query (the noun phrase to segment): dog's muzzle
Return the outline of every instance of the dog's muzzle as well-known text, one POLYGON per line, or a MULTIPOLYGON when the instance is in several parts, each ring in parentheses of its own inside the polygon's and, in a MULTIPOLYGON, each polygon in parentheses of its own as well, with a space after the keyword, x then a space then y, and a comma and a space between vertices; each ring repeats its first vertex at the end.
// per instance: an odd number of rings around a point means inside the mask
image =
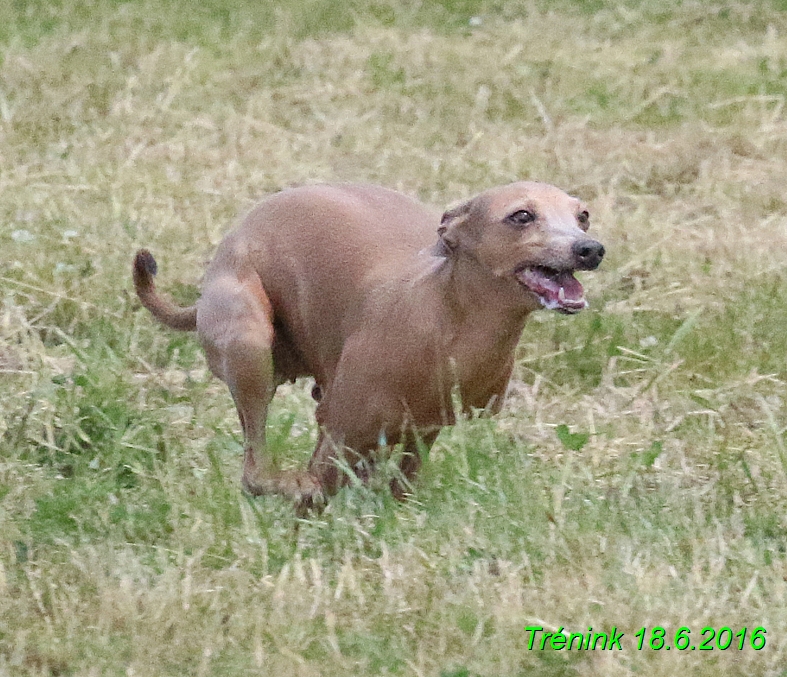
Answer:
POLYGON ((570 269, 559 270, 543 266, 523 266, 516 271, 515 275, 519 283, 535 295, 543 307, 565 313, 577 313, 588 306, 582 285, 573 275, 574 270, 594 270, 600 265, 605 253, 603 245, 595 240, 587 238, 575 242, 571 248, 574 266, 570 269))
POLYGON ((583 239, 575 242, 572 246, 572 253, 575 257, 577 269, 586 270, 594 270, 600 265, 605 253, 605 248, 600 242, 590 239, 583 239))

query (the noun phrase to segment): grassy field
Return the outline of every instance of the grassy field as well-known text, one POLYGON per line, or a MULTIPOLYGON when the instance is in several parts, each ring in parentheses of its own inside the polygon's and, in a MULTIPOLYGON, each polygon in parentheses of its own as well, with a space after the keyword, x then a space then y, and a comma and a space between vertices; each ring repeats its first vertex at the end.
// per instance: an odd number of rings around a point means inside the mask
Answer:
MULTIPOLYGON (((681 675, 787 676, 787 2, 384 0, 189 3, 184 0, 19 0, 0 6, 0 675, 406 675, 431 677, 681 675), (466 420, 441 434, 410 502, 400 505, 378 487, 344 489, 321 517, 298 522, 284 500, 246 498, 239 489, 241 444, 238 421, 225 386, 208 375, 196 338, 157 327, 132 294, 129 263, 137 246, 149 246, 160 260, 160 285, 183 302, 196 298, 201 270, 225 231, 258 199, 293 183, 358 179, 394 187, 441 207, 519 177, 550 181, 587 200, 608 256, 599 272, 583 276, 592 308, 576 317, 537 313, 523 335, 514 383, 504 411, 494 419, 466 420), (698 647, 703 627, 748 629, 744 650, 654 650, 649 644, 654 626, 664 627, 669 645, 682 625, 698 647), (551 632, 622 631, 620 651, 528 649, 532 624, 551 632), (748 642, 756 626, 767 629, 765 648, 754 650, 748 642), (648 627, 643 650, 633 634, 648 627)), ((280 389, 269 424, 271 447, 294 464, 305 464, 316 438, 309 382, 280 389)))

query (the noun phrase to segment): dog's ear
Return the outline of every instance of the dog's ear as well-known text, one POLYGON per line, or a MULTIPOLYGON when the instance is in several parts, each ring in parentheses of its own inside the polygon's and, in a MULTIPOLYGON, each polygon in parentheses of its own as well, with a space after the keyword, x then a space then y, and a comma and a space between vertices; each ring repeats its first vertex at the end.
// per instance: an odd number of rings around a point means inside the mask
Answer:
POLYGON ((451 251, 455 250, 461 243, 463 238, 461 225, 468 219, 472 206, 472 199, 453 208, 446 211, 441 218, 441 224, 437 231, 441 242, 451 251))

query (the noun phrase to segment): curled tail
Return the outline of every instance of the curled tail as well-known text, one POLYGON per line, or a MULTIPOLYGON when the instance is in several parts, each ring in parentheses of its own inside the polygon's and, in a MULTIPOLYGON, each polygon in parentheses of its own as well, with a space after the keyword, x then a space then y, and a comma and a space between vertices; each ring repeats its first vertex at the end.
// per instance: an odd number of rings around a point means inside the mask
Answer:
POLYGON ((157 264, 152 254, 146 249, 141 249, 136 252, 133 267, 133 279, 136 292, 143 306, 149 310, 158 321, 174 329, 184 331, 196 330, 197 306, 183 307, 177 306, 173 302, 158 295, 155 286, 153 279, 157 271, 157 264))

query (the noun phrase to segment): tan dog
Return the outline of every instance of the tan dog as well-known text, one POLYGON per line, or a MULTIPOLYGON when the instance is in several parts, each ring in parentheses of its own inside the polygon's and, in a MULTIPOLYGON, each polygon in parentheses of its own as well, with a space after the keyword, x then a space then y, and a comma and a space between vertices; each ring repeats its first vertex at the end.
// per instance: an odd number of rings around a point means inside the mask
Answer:
POLYGON ((586 235, 590 216, 580 201, 547 184, 521 182, 488 190, 441 216, 399 192, 368 185, 315 185, 286 190, 263 201, 221 243, 203 281, 202 295, 194 307, 181 308, 158 296, 153 283, 157 263, 146 249, 137 252, 133 271, 135 288, 143 305, 162 323, 179 330, 197 330, 211 370, 228 385, 238 411, 246 444, 242 484, 251 495, 278 493, 295 499, 303 510, 333 493, 348 479, 342 465, 363 476, 378 447, 403 443, 402 478, 392 481, 393 494, 401 499, 420 466, 419 450, 429 449, 441 426, 454 422, 452 392, 456 386, 464 408, 499 408, 513 367, 515 349, 528 314, 542 306, 571 314, 586 307, 583 290, 572 271, 596 269, 605 253, 602 245, 586 235), (266 453, 265 431, 267 408, 278 385, 301 376, 313 376, 320 436, 307 471, 280 471, 266 453))

